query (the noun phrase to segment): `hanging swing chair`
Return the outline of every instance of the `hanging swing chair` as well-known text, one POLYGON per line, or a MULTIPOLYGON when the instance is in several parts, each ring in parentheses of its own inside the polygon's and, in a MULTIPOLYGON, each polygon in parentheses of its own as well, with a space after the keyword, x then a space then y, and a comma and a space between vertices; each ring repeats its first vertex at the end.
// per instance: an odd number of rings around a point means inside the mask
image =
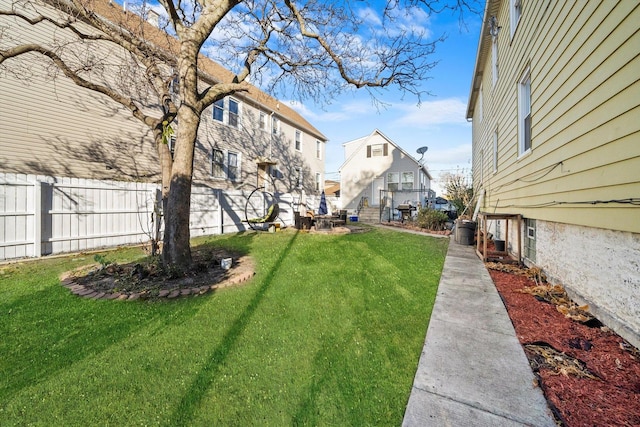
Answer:
POLYGON ((245 205, 245 221, 252 230, 265 230, 264 225, 267 224, 268 226, 274 223, 278 217, 280 210, 277 202, 272 194, 259 188, 255 188, 250 194, 245 205), (262 216, 249 218, 249 213, 261 212, 265 213, 262 216))

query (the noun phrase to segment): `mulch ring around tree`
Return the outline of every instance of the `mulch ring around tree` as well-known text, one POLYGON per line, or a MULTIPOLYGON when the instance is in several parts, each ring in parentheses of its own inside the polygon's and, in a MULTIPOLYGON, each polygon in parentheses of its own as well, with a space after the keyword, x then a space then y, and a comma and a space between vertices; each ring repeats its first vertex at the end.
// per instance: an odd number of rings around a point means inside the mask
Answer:
POLYGON ((538 269, 523 269, 505 264, 487 263, 490 274, 504 302, 516 332, 547 401, 559 424, 567 427, 584 426, 640 426, 640 352, 608 327, 604 326, 588 312, 588 306, 579 306, 570 300, 561 286, 547 284, 538 269))
POLYGON ((163 267, 159 259, 150 257, 140 261, 124 264, 111 263, 105 256, 98 255, 94 258, 97 263, 65 273, 61 276, 62 285, 68 288, 75 295, 87 298, 114 300, 129 300, 166 298, 171 299, 179 297, 201 295, 217 289, 239 284, 252 278, 254 274, 254 263, 251 257, 241 255, 231 251, 219 249, 192 249, 193 264, 190 269, 183 271, 163 267))

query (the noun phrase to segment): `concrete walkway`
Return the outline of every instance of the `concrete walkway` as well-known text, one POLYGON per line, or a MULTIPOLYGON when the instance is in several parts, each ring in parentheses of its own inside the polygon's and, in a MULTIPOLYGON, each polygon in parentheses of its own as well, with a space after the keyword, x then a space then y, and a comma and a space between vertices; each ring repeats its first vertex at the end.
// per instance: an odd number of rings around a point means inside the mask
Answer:
POLYGON ((501 299, 484 265, 476 255, 473 247, 460 245, 451 239, 433 311, 402 426, 518 426, 555 427, 555 423, 540 389, 534 386, 534 377, 501 299))

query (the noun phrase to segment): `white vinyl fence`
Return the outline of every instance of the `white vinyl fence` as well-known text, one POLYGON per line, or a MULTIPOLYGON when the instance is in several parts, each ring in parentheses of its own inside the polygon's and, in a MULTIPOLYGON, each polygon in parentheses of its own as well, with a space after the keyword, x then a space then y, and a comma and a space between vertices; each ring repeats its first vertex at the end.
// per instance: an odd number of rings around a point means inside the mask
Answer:
MULTIPOLYGON (((0 173, 0 260, 6 260, 149 242, 154 233, 157 216, 154 209, 160 198, 160 185, 148 183, 122 182, 0 173)), ((190 227, 192 237, 242 231, 247 229, 246 216, 253 217, 262 216, 269 201, 251 207, 245 215, 245 210, 250 191, 229 191, 194 185, 192 192, 190 227)), ((294 212, 300 200, 289 194, 275 194, 280 210, 279 220, 288 226, 294 223, 294 212)), ((306 197, 306 205, 317 207, 319 200, 315 197, 306 197)))

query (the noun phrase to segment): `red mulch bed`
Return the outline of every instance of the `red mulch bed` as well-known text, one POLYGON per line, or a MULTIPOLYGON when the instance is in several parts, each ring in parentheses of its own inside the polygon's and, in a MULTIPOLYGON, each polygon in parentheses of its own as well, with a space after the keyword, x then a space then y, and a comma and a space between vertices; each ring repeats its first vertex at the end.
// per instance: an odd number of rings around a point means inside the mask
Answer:
POLYGON ((524 347, 538 381, 552 410, 560 424, 567 427, 588 426, 640 426, 640 352, 608 328, 596 321, 588 322, 592 327, 566 317, 556 309, 556 305, 543 301, 531 294, 519 292, 523 288, 536 286, 535 282, 525 276, 508 272, 489 270, 492 278, 505 304, 519 340, 523 346, 534 344, 547 348, 551 347, 559 352, 576 359, 595 379, 563 374, 548 366, 543 366, 531 351, 524 347))

